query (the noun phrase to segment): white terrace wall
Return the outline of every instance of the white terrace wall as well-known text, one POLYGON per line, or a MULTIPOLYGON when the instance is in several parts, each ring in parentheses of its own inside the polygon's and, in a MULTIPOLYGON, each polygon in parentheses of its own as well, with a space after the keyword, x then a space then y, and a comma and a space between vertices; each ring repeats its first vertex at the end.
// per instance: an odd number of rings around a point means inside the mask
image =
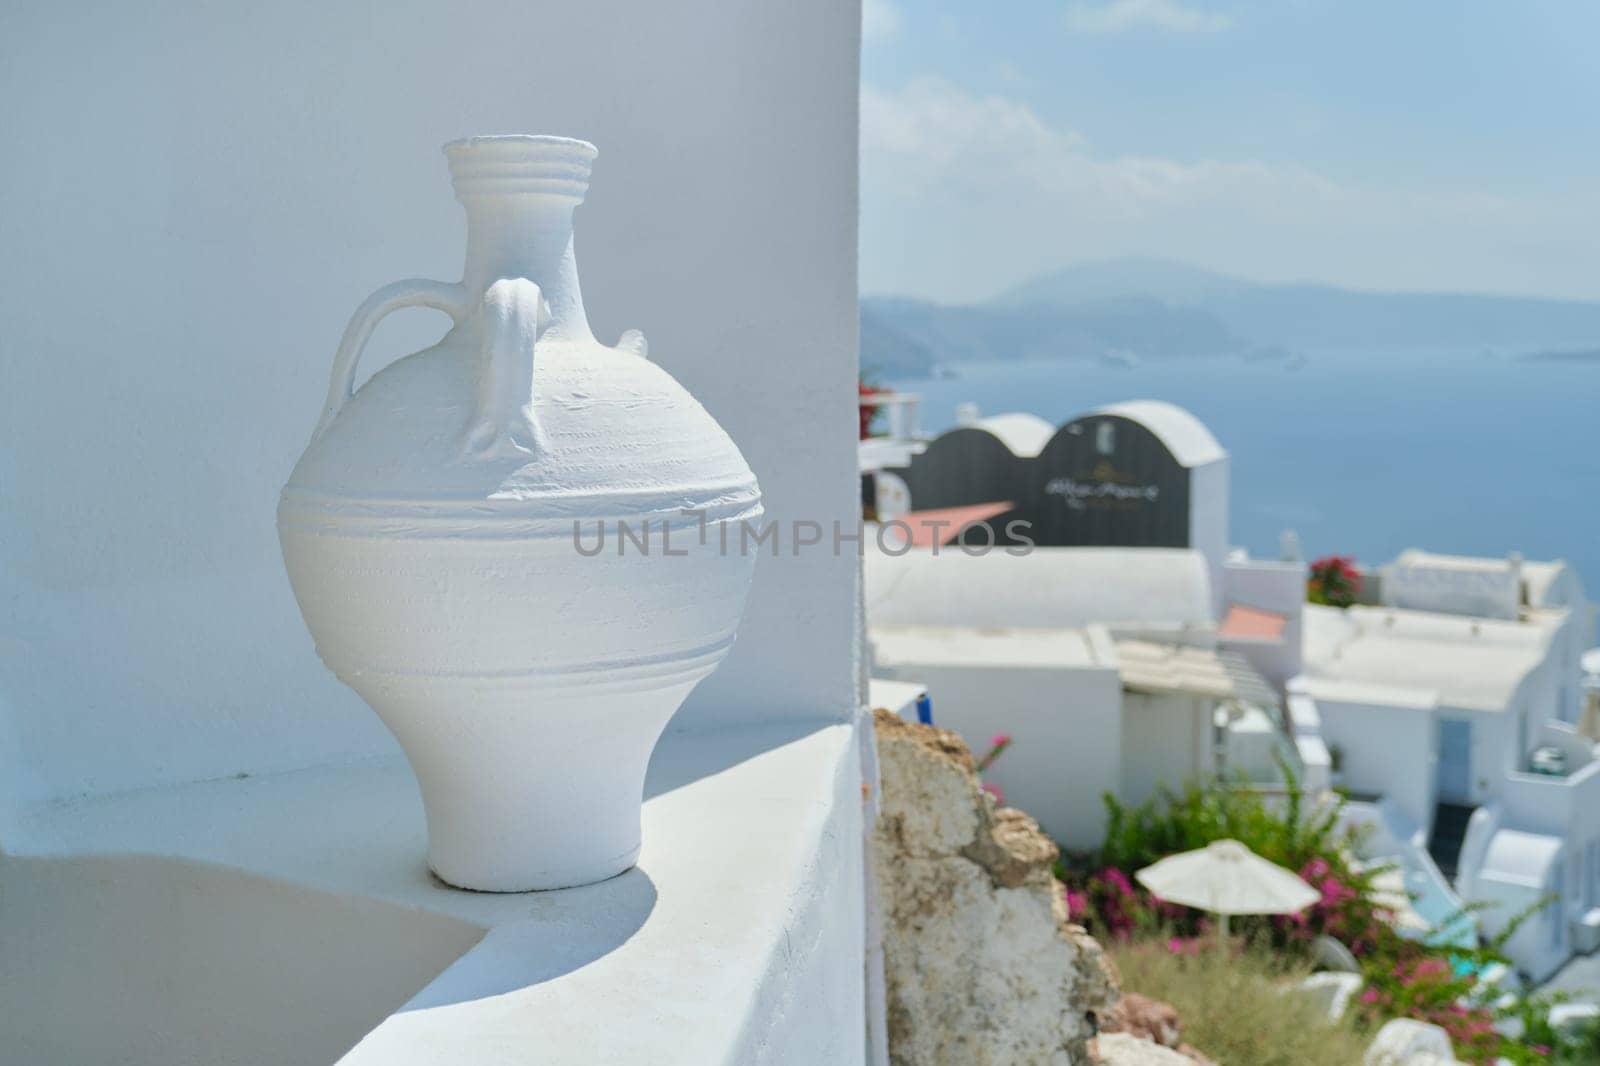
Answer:
MULTIPOLYGON (((857 489, 854 452, 857 4, 851 0, 783 4, 458 2, 207 4, 9 4, 0 9, 0 74, 8 149, 0 159, 5 257, 0 269, 0 487, 0 773, 11 802, 289 768, 393 749, 376 719, 318 663, 284 578, 272 522, 277 492, 317 418, 335 345, 350 313, 373 288, 403 276, 459 277, 464 224, 438 146, 465 133, 552 132, 592 139, 602 150, 578 229, 585 294, 597 335, 642 328, 655 359, 684 381, 744 449, 776 521, 854 519, 857 489)), ((844 717, 856 703, 856 562, 823 549, 793 555, 762 559, 738 647, 678 717, 679 724, 714 724, 762 716, 844 717)), ((444 321, 410 310, 381 327, 366 369, 434 341, 444 321)))
POLYGON ((1000 786, 1007 802, 1027 811, 1053 840, 1070 849, 1086 850, 1103 843, 1105 827, 1104 793, 1122 794, 1123 732, 1119 724, 1123 696, 1113 650, 1103 636, 1094 639, 1104 650, 1103 660, 1078 666, 912 662, 900 662, 882 672, 927 685, 935 725, 959 732, 977 757, 983 755, 993 734, 1011 734, 1014 742, 983 776, 985 781, 1000 786))
POLYGON ((1409 821, 1424 828, 1432 825, 1435 800, 1435 715, 1429 710, 1323 699, 1316 699, 1322 737, 1329 749, 1340 751, 1344 785, 1357 794, 1386 796, 1409 821))

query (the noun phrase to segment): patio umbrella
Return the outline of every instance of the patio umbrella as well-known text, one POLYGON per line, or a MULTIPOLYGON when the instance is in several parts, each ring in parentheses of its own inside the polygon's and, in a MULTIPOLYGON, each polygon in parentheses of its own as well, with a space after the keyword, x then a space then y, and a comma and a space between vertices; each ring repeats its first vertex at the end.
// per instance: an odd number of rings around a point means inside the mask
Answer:
POLYGON ((1226 938, 1231 915, 1280 914, 1296 913, 1321 898, 1318 892, 1289 870, 1265 860, 1237 841, 1225 838, 1199 849, 1169 856, 1135 873, 1136 880, 1160 899, 1204 910, 1220 916, 1219 936, 1226 938))

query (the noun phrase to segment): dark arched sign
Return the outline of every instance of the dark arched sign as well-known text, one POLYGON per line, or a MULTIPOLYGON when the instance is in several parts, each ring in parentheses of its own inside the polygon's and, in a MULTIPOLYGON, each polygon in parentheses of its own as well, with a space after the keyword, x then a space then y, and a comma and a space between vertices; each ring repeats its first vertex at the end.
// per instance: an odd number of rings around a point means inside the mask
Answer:
POLYGON ((1063 546, 1189 547, 1190 537, 1190 474, 1154 432, 1140 422, 1118 415, 1088 415, 1063 425, 1035 458, 1026 462, 1029 472, 1026 495, 1035 543, 1063 546))
POLYGON ((977 426, 952 430, 935 439, 905 467, 891 471, 905 480, 914 510, 930 510, 1012 500, 1016 509, 988 520, 997 543, 1012 543, 1005 530, 1017 518, 1031 523, 1026 536, 1042 546, 1190 547, 1190 474, 1156 433, 1139 421, 1120 415, 1091 413, 1061 426, 1035 457, 1017 456, 997 436, 977 426))

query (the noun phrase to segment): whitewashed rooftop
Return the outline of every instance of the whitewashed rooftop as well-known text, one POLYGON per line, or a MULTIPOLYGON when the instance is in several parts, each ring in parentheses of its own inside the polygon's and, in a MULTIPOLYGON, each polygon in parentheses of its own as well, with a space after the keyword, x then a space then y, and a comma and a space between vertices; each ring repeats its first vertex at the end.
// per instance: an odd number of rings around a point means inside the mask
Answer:
POLYGON ((1012 555, 1001 549, 971 557, 957 548, 943 548, 937 556, 920 548, 895 557, 868 545, 864 561, 864 598, 869 625, 932 625, 1013 628, 1078 628, 1094 623, 1116 624, 1139 623, 1212 627, 1210 579, 1205 556, 1189 549, 1114 548, 1037 548, 1025 555, 1012 555))
POLYGON ((1313 697, 1426 708, 1438 704, 1472 710, 1499 711, 1507 710, 1521 681, 1544 660, 1561 618, 1560 613, 1533 609, 1523 621, 1508 621, 1392 608, 1355 606, 1344 610, 1308 604, 1304 611, 1305 680, 1313 697))
POLYGON ((950 667, 1091 669, 1099 667, 1116 668, 1116 655, 1108 637, 1077 628, 1039 628, 1029 629, 932 625, 874 625, 870 631, 875 665, 891 668, 904 664, 937 664, 950 667))

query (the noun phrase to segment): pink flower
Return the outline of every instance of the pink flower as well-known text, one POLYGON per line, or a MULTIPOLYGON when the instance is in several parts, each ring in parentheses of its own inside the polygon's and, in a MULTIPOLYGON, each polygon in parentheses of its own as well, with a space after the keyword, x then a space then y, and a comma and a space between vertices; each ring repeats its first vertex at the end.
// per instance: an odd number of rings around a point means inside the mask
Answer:
POLYGON ((992 736, 989 741, 990 747, 995 748, 1003 747, 1010 744, 1013 738, 1010 733, 1001 732, 992 736))
POLYGON ((1374 1004, 1380 999, 1378 991, 1374 988, 1368 988, 1361 993, 1360 1000, 1363 1004, 1374 1004))
POLYGON ((1352 888, 1332 877, 1328 877, 1323 879, 1318 887, 1321 894, 1321 902, 1324 906, 1335 907, 1346 901, 1357 898, 1358 893, 1352 888))
POLYGON ((1448 965, 1441 959, 1429 957, 1419 961, 1414 969, 1414 976, 1420 977, 1429 976, 1444 976, 1450 973, 1448 965))
POLYGON ((1309 861, 1301 871, 1302 878, 1309 881, 1320 880, 1331 873, 1331 868, 1324 858, 1318 857, 1309 861))
POLYGON ((1003 791, 998 785, 988 782, 983 782, 979 785, 983 791, 991 795, 998 804, 1005 804, 1005 797, 1003 791))

